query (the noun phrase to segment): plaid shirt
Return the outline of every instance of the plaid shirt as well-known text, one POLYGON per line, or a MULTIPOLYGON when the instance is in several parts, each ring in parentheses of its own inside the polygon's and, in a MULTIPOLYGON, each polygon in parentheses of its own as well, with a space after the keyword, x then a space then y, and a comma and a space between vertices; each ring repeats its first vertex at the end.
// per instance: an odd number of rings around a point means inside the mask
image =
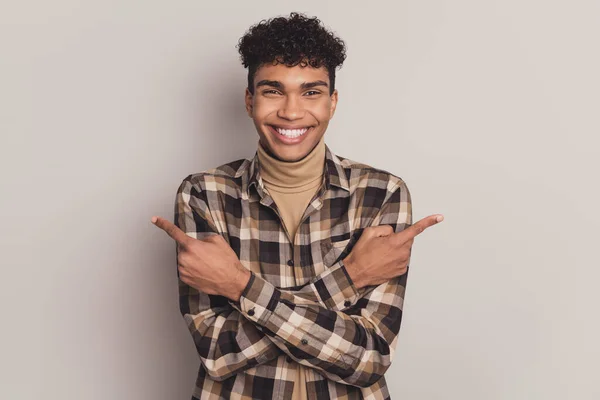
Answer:
POLYGON ((343 263, 365 227, 388 224, 398 233, 412 224, 411 197, 405 182, 394 174, 335 155, 326 147, 323 183, 305 210, 295 238, 290 238, 279 216, 278 208, 263 185, 257 153, 253 159, 240 159, 206 171, 187 176, 178 188, 175 204, 175 224, 189 236, 200 239, 213 234, 222 235, 252 275, 238 302, 219 296, 202 293, 179 280, 180 309, 199 354, 200 366, 192 399, 291 399, 298 363, 307 366, 307 391, 310 399, 390 399, 384 373, 391 364, 400 328, 407 273, 380 285, 356 289, 343 263))

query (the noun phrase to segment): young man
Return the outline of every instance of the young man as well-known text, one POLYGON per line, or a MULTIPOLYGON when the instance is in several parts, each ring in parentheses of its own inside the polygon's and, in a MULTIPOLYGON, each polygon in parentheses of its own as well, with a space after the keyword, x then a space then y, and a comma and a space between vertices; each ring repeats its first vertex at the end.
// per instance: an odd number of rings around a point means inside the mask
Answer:
POLYGON ((345 59, 345 43, 323 27, 318 19, 294 13, 262 22, 250 28, 238 45, 244 67, 248 67, 248 84, 245 95, 246 108, 260 137, 254 158, 241 159, 186 177, 178 188, 175 206, 175 225, 156 216, 152 221, 176 240, 181 312, 191 333, 201 361, 193 399, 390 399, 384 373, 391 364, 399 333, 411 246, 416 235, 442 219, 434 214, 412 225, 411 197, 404 180, 390 173, 334 154, 324 142, 324 135, 336 108, 335 70, 345 59))

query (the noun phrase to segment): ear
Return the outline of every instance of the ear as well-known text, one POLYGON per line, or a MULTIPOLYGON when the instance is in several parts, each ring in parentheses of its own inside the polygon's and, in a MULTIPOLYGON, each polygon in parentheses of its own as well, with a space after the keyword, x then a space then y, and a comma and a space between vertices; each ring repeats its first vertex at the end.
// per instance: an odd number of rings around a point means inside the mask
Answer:
POLYGON ((330 118, 329 116, 330 120, 333 116, 335 112, 338 100, 338 91, 336 88, 331 96, 331 97, 330 118))
POLYGON ((250 92, 248 88, 246 88, 245 91, 245 105, 247 113, 250 118, 252 118, 253 110, 253 96, 250 92))

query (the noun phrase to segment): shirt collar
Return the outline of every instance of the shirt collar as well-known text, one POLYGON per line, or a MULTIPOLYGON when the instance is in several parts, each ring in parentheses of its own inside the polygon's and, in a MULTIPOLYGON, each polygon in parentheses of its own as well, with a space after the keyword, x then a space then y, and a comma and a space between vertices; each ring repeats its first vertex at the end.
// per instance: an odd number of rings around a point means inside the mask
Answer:
MULTIPOLYGON (((325 157, 324 178, 326 190, 329 190, 331 185, 341 188, 349 192, 349 183, 340 160, 330 149, 325 143, 325 157)), ((243 163, 235 174, 236 179, 244 175, 246 176, 242 180, 242 191, 248 194, 252 185, 259 186, 264 189, 260 175, 260 163, 258 157, 258 149, 253 158, 248 162, 243 163)))

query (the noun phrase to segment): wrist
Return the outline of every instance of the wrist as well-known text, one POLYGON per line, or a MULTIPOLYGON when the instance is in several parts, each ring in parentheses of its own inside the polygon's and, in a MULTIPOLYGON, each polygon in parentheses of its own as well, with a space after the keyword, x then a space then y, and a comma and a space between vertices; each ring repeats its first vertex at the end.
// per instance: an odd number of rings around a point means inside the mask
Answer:
POLYGON ((235 302, 239 302, 241 296, 243 292, 248 284, 251 274, 249 270, 240 265, 237 271, 233 280, 233 291, 231 295, 226 297, 228 297, 235 302))
POLYGON ((343 263, 350 278, 352 282, 357 289, 360 289, 367 285, 365 284, 363 275, 357 265, 351 254, 344 259, 343 258, 343 263))

